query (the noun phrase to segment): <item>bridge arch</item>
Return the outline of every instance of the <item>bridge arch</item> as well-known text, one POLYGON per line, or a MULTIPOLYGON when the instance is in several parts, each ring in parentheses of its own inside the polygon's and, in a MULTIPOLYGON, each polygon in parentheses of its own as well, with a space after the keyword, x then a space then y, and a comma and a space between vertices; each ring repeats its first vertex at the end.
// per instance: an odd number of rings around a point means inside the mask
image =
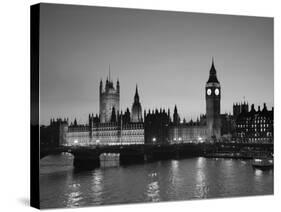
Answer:
POLYGON ((58 147, 56 148, 44 148, 40 149, 40 159, 41 159, 50 155, 57 155, 63 153, 69 153, 73 155, 74 156, 71 148, 63 147, 58 147))

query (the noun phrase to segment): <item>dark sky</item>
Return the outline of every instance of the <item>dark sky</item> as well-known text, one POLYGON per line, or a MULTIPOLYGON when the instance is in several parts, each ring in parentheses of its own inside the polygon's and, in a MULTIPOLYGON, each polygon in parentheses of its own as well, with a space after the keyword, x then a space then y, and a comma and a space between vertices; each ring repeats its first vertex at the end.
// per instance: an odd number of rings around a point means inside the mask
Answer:
POLYGON ((71 121, 76 117, 81 122, 86 122, 89 113, 99 113, 99 82, 101 78, 105 80, 108 74, 109 63, 111 67, 111 78, 115 81, 119 77, 121 90, 121 108, 131 107, 133 100, 136 84, 138 84, 140 97, 143 109, 162 107, 173 109, 177 103, 179 114, 189 120, 205 112, 205 98, 204 89, 208 76, 213 55, 218 77, 222 87, 221 112, 232 112, 232 103, 245 100, 251 103, 260 104, 267 103, 268 107, 272 107, 274 100, 273 90, 274 86, 273 61, 273 19, 260 17, 232 16, 215 15, 207 14, 109 8, 44 4, 41 6, 40 45, 40 124, 48 124, 51 117, 69 117, 71 121))

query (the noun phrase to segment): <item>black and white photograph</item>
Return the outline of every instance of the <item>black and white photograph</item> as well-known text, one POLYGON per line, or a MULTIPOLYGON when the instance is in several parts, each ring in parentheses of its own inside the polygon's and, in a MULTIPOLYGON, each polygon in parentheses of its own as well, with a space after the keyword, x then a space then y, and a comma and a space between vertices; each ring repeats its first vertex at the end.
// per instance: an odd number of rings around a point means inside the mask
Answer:
POLYGON ((36 204, 32 201, 33 206, 44 209, 55 208, 70 208, 91 206, 210 199, 267 195, 274 195, 274 50, 273 45, 274 17, 248 16, 107 7, 41 3, 31 6, 31 134, 31 164, 39 164, 34 183, 39 186, 32 189, 36 204))

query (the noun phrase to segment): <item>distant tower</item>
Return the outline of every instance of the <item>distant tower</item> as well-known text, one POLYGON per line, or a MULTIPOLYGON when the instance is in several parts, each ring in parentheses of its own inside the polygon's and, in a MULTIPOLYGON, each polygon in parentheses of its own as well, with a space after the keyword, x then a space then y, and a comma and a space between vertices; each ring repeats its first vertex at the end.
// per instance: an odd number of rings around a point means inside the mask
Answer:
POLYGON ((116 112, 115 111, 115 107, 112 108, 111 118, 111 122, 116 122, 117 120, 116 112))
POLYGON ((136 86, 135 96, 134 97, 134 101, 132 106, 131 117, 131 121, 134 122, 142 122, 142 109, 141 104, 139 100, 138 87, 136 86))
POLYGON ((244 100, 244 103, 241 104, 241 112, 246 113, 250 110, 249 109, 248 102, 247 104, 244 100))
POLYGON ((177 125, 178 124, 180 123, 180 118, 177 111, 177 107, 176 104, 174 108, 173 119, 173 123, 177 125))
POLYGON ((120 89, 119 80, 117 80, 116 89, 115 89, 110 77, 110 68, 109 70, 109 76, 106 81, 105 88, 104 90, 103 87, 103 83, 101 79, 100 84, 99 94, 100 106, 100 122, 102 123, 111 122, 112 109, 114 108, 115 111, 113 112, 117 113, 119 112, 120 100, 120 89))
POLYGON ((212 138, 220 139, 221 135, 221 131, 220 110, 221 90, 220 84, 217 78, 216 74, 216 70, 214 65, 214 61, 212 59, 212 63, 208 80, 205 87, 206 103, 206 119, 207 123, 208 135, 211 139, 212 138))
POLYGON ((233 115, 235 119, 236 119, 241 112, 241 108, 239 104, 238 103, 234 103, 236 104, 233 104, 233 115))

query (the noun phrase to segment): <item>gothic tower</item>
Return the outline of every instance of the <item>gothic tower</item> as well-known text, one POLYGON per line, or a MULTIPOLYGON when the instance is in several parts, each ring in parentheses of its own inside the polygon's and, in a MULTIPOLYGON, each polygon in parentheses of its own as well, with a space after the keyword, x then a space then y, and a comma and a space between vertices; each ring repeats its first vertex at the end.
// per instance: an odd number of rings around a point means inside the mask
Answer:
POLYGON ((221 135, 221 131, 220 110, 221 90, 220 84, 217 78, 216 74, 216 70, 214 65, 214 61, 212 59, 212 63, 209 75, 209 78, 207 82, 205 87, 206 103, 206 119, 207 123, 208 137, 211 138, 216 139, 220 139, 221 135))
POLYGON ((177 125, 180 123, 180 118, 177 111, 177 107, 176 104, 174 108, 173 118, 173 122, 176 126, 177 125))
POLYGON ((134 101, 132 106, 131 117, 131 121, 134 122, 142 122, 142 109, 139 99, 138 88, 136 85, 136 90, 134 98, 134 101))
POLYGON ((120 102, 120 89, 119 80, 117 80, 116 87, 115 89, 112 80, 111 82, 110 73, 110 69, 109 71, 109 76, 106 81, 105 88, 103 88, 103 83, 101 79, 100 84, 99 92, 100 110, 100 122, 102 123, 111 122, 111 117, 113 108, 114 108, 114 112, 117 113, 119 112, 120 102))

